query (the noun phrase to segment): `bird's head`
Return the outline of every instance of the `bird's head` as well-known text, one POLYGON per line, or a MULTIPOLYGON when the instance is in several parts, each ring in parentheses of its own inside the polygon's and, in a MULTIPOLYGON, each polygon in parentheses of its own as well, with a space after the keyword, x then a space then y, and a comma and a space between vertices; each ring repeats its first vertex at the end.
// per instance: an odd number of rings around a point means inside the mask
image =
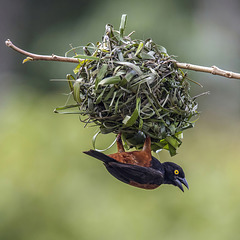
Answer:
POLYGON ((189 190, 189 187, 187 181, 186 181, 184 172, 182 168, 176 164, 171 162, 164 162, 163 165, 165 171, 164 178, 164 183, 167 184, 171 184, 178 187, 184 192, 184 190, 182 184, 186 186, 189 190))

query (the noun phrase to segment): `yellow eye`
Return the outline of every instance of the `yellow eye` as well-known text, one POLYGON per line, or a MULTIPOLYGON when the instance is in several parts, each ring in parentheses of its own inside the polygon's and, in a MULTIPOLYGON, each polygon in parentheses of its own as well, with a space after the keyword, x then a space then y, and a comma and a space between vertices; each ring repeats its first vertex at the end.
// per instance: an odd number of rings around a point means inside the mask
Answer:
POLYGON ((174 174, 177 175, 179 174, 179 170, 175 169, 177 170, 174 170, 174 174))

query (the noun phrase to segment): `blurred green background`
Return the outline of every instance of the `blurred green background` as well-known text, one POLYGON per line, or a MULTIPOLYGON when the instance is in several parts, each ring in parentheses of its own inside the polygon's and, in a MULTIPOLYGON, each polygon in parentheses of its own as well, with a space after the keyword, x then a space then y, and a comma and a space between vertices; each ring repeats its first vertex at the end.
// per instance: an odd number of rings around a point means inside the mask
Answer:
MULTIPOLYGON (((84 127, 76 116, 57 115, 52 112, 54 108, 65 103, 68 87, 65 82, 50 82, 49 79, 64 79, 67 73, 71 73, 75 65, 68 63, 32 62, 22 65, 23 56, 7 48, 4 43, 8 37, 17 45, 29 51, 41 54, 52 54, 63 55, 70 48, 69 44, 76 46, 100 40, 104 32, 105 24, 110 23, 118 29, 122 13, 128 14, 127 32, 136 31, 134 37, 144 39, 151 37, 154 41, 167 48, 169 53, 177 56, 179 61, 209 66, 216 65, 221 68, 240 72, 240 2, 236 0, 152 0, 145 1, 129 0, 116 1, 112 0, 93 1, 89 0, 65 1, 0 0, 0 28, 1 36, 0 53, 0 228, 0 240, 26 240, 127 239, 186 239, 235 239, 239 238, 240 208, 240 152, 240 82, 202 73, 189 72, 189 77, 204 85, 203 89, 193 86, 192 95, 210 90, 210 95, 199 98, 199 109, 202 113, 195 127, 185 132, 183 142, 178 154, 173 159, 165 152, 160 152, 157 157, 162 161, 174 161, 183 167, 191 189, 183 193, 175 187, 166 185, 151 191, 134 188, 118 181, 108 174, 100 162, 84 155, 82 151, 92 148, 91 138, 97 129, 84 127)), ((115 136, 103 136, 98 142, 98 148, 105 148, 115 136)), ((108 152, 115 152, 115 147, 108 152)))

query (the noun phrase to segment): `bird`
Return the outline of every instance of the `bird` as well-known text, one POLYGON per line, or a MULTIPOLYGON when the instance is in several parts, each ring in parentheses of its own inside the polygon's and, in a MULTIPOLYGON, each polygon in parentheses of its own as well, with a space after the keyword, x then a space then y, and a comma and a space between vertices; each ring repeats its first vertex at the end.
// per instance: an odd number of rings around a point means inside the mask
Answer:
POLYGON ((178 187, 183 193, 184 191, 182 184, 188 189, 189 189, 188 183, 185 177, 185 174, 182 168, 178 165, 172 162, 165 162, 161 163, 158 159, 152 156, 151 151, 151 139, 148 135, 145 139, 143 147, 141 151, 134 151, 126 152, 123 146, 121 137, 121 133, 119 133, 116 140, 118 152, 113 154, 107 155, 101 152, 94 150, 84 151, 83 153, 102 161, 106 168, 109 173, 117 179, 123 182, 132 186, 144 189, 154 189, 164 184, 170 184, 178 187))

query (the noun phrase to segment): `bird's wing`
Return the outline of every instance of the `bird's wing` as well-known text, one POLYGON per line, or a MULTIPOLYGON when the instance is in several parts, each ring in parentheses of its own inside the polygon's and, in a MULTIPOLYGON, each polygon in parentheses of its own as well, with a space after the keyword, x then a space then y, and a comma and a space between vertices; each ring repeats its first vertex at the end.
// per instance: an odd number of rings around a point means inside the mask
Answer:
POLYGON ((151 167, 145 167, 131 164, 123 163, 119 162, 113 158, 100 152, 93 150, 83 152, 86 154, 102 161, 107 169, 113 176, 121 181, 126 183, 131 184, 131 182, 134 182, 138 184, 150 184, 161 185, 163 182, 163 178, 164 178, 163 174, 164 173, 159 170, 155 169, 151 167))
POLYGON ((144 167, 136 165, 126 164, 115 162, 111 162, 107 164, 106 163, 106 167, 111 174, 120 180, 126 182, 132 181, 136 182, 140 184, 148 184, 146 183, 153 184, 161 184, 163 181, 163 173, 159 171, 152 168, 144 167), (118 178, 123 178, 121 179, 118 178))
POLYGON ((82 152, 84 153, 95 158, 100 160, 104 162, 105 163, 113 162, 117 162, 116 160, 103 153, 97 151, 90 149, 92 150, 82 152))

